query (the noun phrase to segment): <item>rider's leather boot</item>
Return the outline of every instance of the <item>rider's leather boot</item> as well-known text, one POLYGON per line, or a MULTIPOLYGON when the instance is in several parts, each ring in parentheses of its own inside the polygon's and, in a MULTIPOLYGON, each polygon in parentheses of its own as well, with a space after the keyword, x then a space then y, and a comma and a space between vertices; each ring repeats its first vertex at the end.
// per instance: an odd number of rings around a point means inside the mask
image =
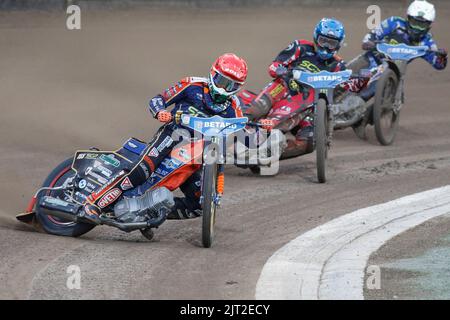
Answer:
POLYGON ((167 219, 174 220, 189 219, 196 218, 202 215, 202 210, 198 200, 191 200, 193 199, 176 197, 175 199, 175 205, 169 214, 168 213, 167 219))
POLYGON ((303 154, 307 154, 313 152, 314 148, 313 138, 314 136, 314 128, 311 123, 307 122, 303 125, 305 126, 299 130, 296 135, 296 142, 297 144, 302 146, 302 148, 303 154))
POLYGON ((267 95, 263 94, 256 99, 251 103, 249 108, 245 111, 245 115, 249 117, 249 118, 253 120, 261 118, 266 116, 269 112, 272 106, 272 102, 271 100, 267 95))

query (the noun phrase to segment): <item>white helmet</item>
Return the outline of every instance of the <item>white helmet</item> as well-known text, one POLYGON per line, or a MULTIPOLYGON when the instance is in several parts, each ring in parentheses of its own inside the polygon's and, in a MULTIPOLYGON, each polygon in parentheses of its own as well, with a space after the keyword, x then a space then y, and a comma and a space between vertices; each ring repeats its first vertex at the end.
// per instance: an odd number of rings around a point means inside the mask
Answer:
POLYGON ((436 15, 436 11, 434 5, 425 0, 414 0, 408 8, 407 13, 408 16, 416 17, 420 17, 430 22, 434 22, 436 15))
POLYGON ((408 20, 408 32, 413 39, 414 40, 418 40, 426 34, 427 34, 431 27, 431 25, 434 21, 436 16, 436 11, 434 5, 425 0, 414 0, 408 8, 407 12, 408 20))

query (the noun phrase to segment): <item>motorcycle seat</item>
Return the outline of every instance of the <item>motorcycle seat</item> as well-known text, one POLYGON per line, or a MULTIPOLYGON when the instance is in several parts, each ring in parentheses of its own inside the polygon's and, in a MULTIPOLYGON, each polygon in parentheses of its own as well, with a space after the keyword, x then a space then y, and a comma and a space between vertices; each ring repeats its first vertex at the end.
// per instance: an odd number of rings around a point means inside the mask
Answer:
POLYGON ((130 138, 124 143, 123 148, 137 155, 141 155, 147 146, 147 143, 146 143, 135 138, 130 138))
POLYGON ((117 152, 119 154, 123 156, 133 162, 139 160, 142 155, 145 151, 148 144, 135 138, 129 138, 117 152))

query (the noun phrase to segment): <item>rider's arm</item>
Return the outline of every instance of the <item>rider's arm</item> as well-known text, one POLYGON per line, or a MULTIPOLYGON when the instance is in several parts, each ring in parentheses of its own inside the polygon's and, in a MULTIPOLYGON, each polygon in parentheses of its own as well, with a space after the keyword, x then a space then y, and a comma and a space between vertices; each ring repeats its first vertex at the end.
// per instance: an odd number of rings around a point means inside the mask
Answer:
POLYGON ((371 49, 375 48, 375 42, 383 40, 387 36, 392 33, 395 29, 399 27, 401 23, 401 18, 395 16, 384 20, 379 26, 375 28, 364 37, 362 46, 364 50, 371 49))
POLYGON ((159 112, 165 110, 169 106, 180 101, 184 98, 186 94, 186 90, 191 84, 190 78, 185 78, 180 81, 176 84, 166 89, 163 93, 156 96, 149 101, 149 110, 155 118, 159 112))
POLYGON ((229 107, 225 110, 225 114, 224 116, 225 118, 229 118, 244 117, 243 112, 241 108, 240 100, 235 96, 232 96, 231 101, 230 107, 229 107))
MULTIPOLYGON (((341 84, 339 87, 346 91, 357 92, 361 91, 366 85, 369 79, 370 78, 352 77, 349 80, 341 84)), ((343 60, 340 60, 334 72, 347 70, 347 66, 343 60)))
POLYGON ((278 77, 277 76, 277 68, 282 67, 283 67, 287 68, 291 63, 299 58, 301 54, 301 48, 300 44, 297 40, 292 42, 289 46, 279 53, 278 55, 270 65, 268 69, 269 75, 274 78, 278 77))
POLYGON ((435 52, 439 50, 438 49, 438 48, 431 35, 431 34, 425 39, 424 44, 430 48, 433 52, 430 52, 423 56, 422 58, 432 65, 435 69, 440 70, 442 70, 446 68, 448 58, 447 57, 446 51, 441 49, 440 52, 435 52))

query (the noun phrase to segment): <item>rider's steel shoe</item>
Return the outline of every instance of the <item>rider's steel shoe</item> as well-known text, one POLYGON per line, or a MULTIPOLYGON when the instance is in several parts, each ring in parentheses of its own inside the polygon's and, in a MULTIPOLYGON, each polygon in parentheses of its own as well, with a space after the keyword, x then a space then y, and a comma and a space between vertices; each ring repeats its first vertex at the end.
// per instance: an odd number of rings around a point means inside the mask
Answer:
POLYGON ((93 205, 89 204, 85 204, 80 208, 80 212, 79 215, 90 222, 97 224, 98 224, 102 223, 99 217, 101 213, 100 209, 97 207, 93 205))
POLYGON ((358 124, 353 126, 352 127, 357 137, 361 139, 362 140, 367 140, 366 128, 367 122, 363 120, 358 124))

